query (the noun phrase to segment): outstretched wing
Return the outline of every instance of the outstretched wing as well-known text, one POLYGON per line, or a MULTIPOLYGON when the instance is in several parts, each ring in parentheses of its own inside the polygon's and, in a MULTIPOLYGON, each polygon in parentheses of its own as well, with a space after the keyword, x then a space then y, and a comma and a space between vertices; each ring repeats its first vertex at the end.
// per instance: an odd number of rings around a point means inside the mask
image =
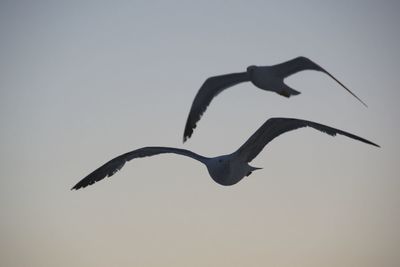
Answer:
POLYGON ((184 142, 189 138, 190 138, 196 125, 212 100, 216 96, 225 89, 239 83, 249 81, 249 77, 247 72, 241 72, 211 77, 206 80, 201 87, 196 95, 191 107, 187 120, 185 127, 183 141, 184 142))
POLYGON ((320 71, 324 70, 317 64, 309 59, 305 57, 300 56, 282 63, 272 66, 274 69, 280 76, 287 77, 301 71, 308 70, 313 70, 320 71))
POLYGON ((121 155, 109 161, 88 175, 76 184, 71 190, 75 189, 76 190, 83 188, 107 177, 110 177, 122 168, 126 162, 136 158, 140 158, 145 157, 166 153, 173 153, 182 155, 187 156, 200 161, 203 162, 206 158, 188 150, 175 148, 165 147, 144 147, 121 155))
POLYGON ((235 152, 241 158, 248 162, 252 161, 262 150, 267 144, 275 138, 284 133, 301 128, 306 127, 311 127, 315 129, 335 137, 336 133, 337 134, 343 135, 356 140, 372 145, 379 147, 380 146, 370 141, 360 137, 347 132, 314 122, 304 120, 289 118, 271 118, 264 123, 239 149, 235 152))
POLYGON ((339 84, 346 90, 356 98, 365 106, 367 107, 367 105, 356 95, 351 91, 343 84, 331 74, 323 68, 311 60, 305 57, 297 57, 293 59, 273 66, 275 72, 276 71, 281 77, 285 78, 291 75, 304 70, 311 70, 320 71, 326 74, 336 81, 339 84))

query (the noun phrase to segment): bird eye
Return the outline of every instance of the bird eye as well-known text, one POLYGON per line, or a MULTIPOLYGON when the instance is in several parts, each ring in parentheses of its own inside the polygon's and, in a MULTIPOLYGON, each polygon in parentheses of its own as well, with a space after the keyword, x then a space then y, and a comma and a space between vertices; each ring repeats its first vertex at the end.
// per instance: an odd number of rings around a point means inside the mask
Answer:
POLYGON ((218 162, 221 163, 222 163, 222 159, 219 159, 218 162))

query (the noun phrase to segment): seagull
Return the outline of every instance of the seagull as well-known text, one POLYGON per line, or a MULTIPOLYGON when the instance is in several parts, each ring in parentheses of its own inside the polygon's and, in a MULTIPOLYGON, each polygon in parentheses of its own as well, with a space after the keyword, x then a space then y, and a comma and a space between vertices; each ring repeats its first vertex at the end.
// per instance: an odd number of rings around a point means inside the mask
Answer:
POLYGON ((361 102, 364 106, 368 107, 363 101, 332 75, 316 63, 305 57, 297 57, 293 59, 279 64, 268 66, 256 66, 252 65, 248 67, 246 72, 234 73, 210 77, 205 81, 197 93, 191 107, 187 120, 184 132, 183 142, 190 138, 197 123, 214 97, 215 97, 224 90, 237 84, 244 82, 250 82, 257 87, 264 90, 276 92, 276 93, 286 97, 300 94, 300 92, 290 87, 283 82, 285 78, 298 72, 306 70, 311 70, 320 71, 328 75, 338 83, 346 90, 361 102))
POLYGON ((221 185, 228 186, 236 184, 246 176, 249 176, 252 172, 261 168, 250 166, 248 163, 252 161, 263 149, 272 140, 282 134, 293 130, 305 127, 310 127, 330 135, 334 136, 338 134, 378 147, 379 145, 360 137, 347 132, 314 122, 291 118, 271 118, 266 121, 240 148, 231 154, 208 158, 197 154, 191 151, 184 149, 168 147, 145 147, 125 153, 109 161, 88 175, 71 188, 77 190, 93 184, 96 182, 113 175, 124 166, 125 163, 133 159, 151 156, 159 154, 172 153, 189 157, 194 159, 206 165, 210 176, 217 183, 221 185))

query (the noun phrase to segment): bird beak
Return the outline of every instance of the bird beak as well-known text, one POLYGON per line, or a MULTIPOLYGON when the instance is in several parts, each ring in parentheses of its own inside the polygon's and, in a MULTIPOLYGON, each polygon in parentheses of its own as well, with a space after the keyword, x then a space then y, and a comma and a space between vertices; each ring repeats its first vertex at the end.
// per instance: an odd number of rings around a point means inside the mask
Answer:
POLYGON ((247 175, 245 176, 250 176, 251 175, 253 171, 258 170, 263 168, 254 167, 249 165, 250 169, 251 168, 247 175))

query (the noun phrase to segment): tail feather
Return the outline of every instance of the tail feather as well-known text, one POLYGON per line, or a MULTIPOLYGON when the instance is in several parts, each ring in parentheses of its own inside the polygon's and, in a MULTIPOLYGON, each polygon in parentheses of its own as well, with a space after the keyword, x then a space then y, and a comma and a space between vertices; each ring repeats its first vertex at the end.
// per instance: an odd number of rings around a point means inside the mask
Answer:
POLYGON ((298 95, 302 92, 300 92, 291 88, 287 86, 285 86, 283 90, 277 93, 283 96, 288 98, 293 95, 293 96, 298 95))

